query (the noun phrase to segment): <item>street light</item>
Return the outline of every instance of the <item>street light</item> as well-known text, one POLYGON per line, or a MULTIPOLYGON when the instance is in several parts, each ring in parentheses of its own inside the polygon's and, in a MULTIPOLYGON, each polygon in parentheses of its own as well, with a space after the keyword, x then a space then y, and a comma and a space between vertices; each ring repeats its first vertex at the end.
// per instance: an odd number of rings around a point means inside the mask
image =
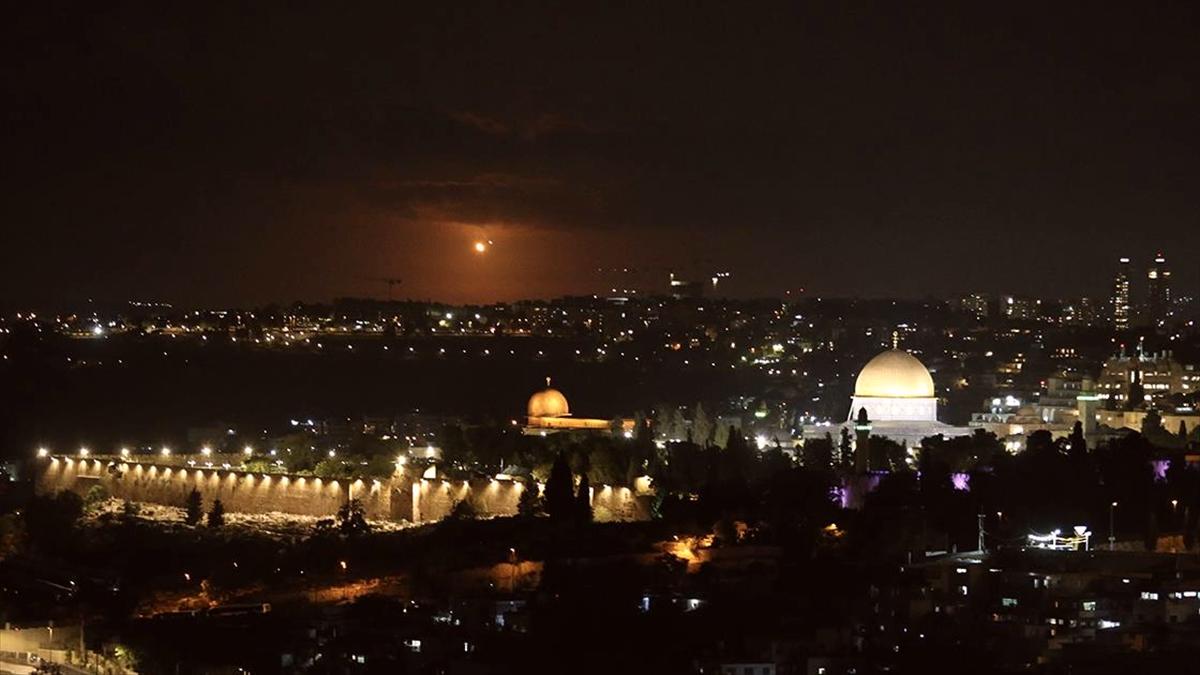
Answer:
POLYGON ((1115 509, 1118 505, 1118 501, 1112 501, 1110 507, 1110 535, 1109 537, 1110 551, 1115 551, 1115 509))

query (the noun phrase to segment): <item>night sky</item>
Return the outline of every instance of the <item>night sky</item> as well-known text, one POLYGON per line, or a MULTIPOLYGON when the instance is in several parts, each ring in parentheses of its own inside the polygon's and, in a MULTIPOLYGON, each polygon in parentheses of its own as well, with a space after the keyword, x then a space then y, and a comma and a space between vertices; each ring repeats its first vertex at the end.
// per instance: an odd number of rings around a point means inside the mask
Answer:
POLYGON ((919 297, 975 290, 1059 296, 1105 294, 1116 256, 1132 255, 1141 267, 1157 248, 1168 254, 1181 290, 1197 294, 1200 238, 1200 23, 1196 4, 1106 3, 907 7, 908 3, 711 3, 707 9, 646 2, 585 12, 577 2, 526 10, 510 4, 453 9, 449 3, 383 3, 374 11, 338 3, 26 3, 7 9, 2 33, 4 110, 0 301, 153 298, 183 303, 240 304, 387 293, 373 277, 403 277, 398 295, 461 302, 602 292, 613 286, 661 287, 668 268, 698 278, 720 269, 735 273, 725 291, 738 297, 792 293, 919 297), (495 242, 486 254, 472 252, 477 239, 495 242))

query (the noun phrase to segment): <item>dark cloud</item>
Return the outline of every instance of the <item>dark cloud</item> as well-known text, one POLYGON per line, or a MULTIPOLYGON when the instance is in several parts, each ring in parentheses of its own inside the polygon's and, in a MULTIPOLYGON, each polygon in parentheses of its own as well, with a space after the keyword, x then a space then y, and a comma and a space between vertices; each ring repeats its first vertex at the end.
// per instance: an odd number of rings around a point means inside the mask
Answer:
MULTIPOLYGON (((382 4, 368 8, 312 4, 234 6, 124 3, 79 6, 30 3, 12 14, 3 43, 5 179, 0 247, 14 259, 0 269, 8 299, 158 294, 185 301, 233 302, 366 292, 354 279, 409 269, 413 293, 464 300, 580 292, 608 285, 586 269, 623 264, 703 271, 717 264, 736 270, 740 294, 775 293, 802 285, 820 292, 920 295, 977 289, 1067 294, 1104 292, 1108 260, 1122 252, 1143 257, 1159 246, 1180 262, 1197 243, 1193 187, 1200 178, 1196 118, 1200 64, 1195 8, 1185 4, 1151 7, 829 5, 593 8, 382 4), (486 266, 459 255, 480 234, 512 239, 486 266)), ((1197 284, 1195 266, 1179 265, 1180 283, 1197 284)))

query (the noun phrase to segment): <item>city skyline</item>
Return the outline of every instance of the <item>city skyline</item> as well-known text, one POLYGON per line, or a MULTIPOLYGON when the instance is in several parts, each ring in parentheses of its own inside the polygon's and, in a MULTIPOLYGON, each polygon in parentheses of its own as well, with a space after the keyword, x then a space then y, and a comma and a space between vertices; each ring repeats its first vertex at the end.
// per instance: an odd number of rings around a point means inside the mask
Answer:
POLYGON ((406 674, 849 675, 966 672, 976 675, 1184 672, 1200 660, 1200 141, 1200 4, 728 3, 159 3, 112 0, 13 6, 0 29, 4 161, 0 215, 0 672, 42 675, 406 674))

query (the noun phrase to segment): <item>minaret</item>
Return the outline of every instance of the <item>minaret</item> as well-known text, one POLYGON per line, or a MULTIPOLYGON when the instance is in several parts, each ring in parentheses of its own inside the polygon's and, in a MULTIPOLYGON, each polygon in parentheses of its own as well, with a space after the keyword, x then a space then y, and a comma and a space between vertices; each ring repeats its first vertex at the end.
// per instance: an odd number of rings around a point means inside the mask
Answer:
POLYGON ((865 473, 869 470, 869 442, 871 427, 867 412, 865 407, 860 407, 854 428, 855 432, 855 439, 854 458, 855 472, 860 474, 865 473))
POLYGON ((1082 424, 1082 430, 1085 436, 1095 433, 1097 425, 1096 412, 1100 398, 1095 391, 1094 381, 1090 378, 1083 378, 1081 385, 1081 390, 1077 398, 1077 410, 1079 419, 1082 424))

